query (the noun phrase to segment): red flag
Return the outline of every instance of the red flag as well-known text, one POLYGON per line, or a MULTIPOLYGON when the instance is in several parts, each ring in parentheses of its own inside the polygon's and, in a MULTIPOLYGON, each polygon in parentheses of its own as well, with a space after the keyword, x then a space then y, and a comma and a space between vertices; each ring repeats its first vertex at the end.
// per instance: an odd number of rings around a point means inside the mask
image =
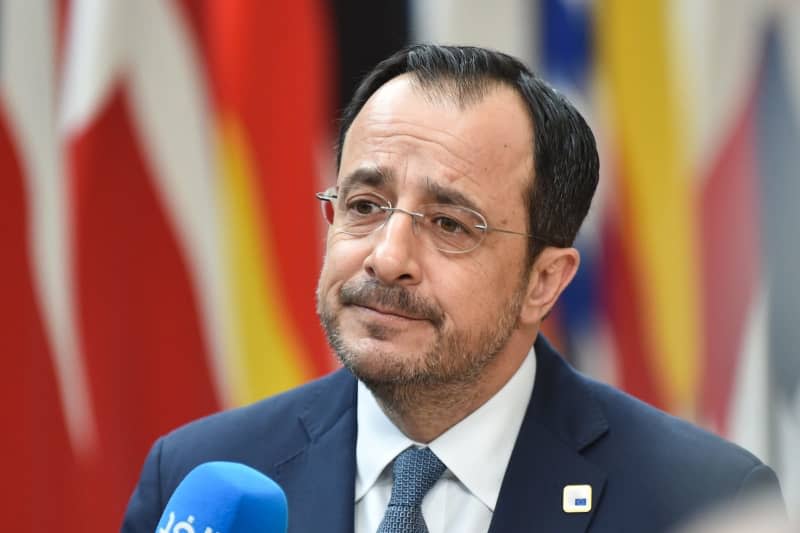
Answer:
MULTIPOLYGON (((164 177, 158 148, 173 146, 153 138, 150 121, 154 115, 150 91, 162 78, 148 61, 153 58, 151 45, 168 54, 175 50, 175 42, 161 42, 162 34, 178 38, 185 33, 180 19, 164 3, 112 3, 101 9, 75 1, 68 28, 64 106, 67 167, 71 198, 76 301, 81 350, 87 369, 98 434, 97 449, 83 464, 87 490, 98 491, 92 512, 92 530, 108 532, 119 527, 127 500, 136 482, 144 456, 156 437, 192 419, 217 411, 221 406, 210 360, 211 349, 204 330, 194 273, 190 270, 186 243, 182 241, 173 205, 163 193, 164 177), (92 26, 133 28, 125 40, 112 33, 85 33, 92 26)), ((166 94, 175 89, 168 77, 161 87, 166 94)))
POLYGON ((68 523, 68 496, 71 492, 72 452, 62 413, 58 386, 33 281, 32 271, 29 212, 29 194, 4 109, 0 106, 0 244, 3 255, 0 268, 0 350, 2 354, 2 384, 0 388, 4 436, 0 441, 0 453, 7 459, 0 491, 0 499, 9 511, 4 518, 3 527, 13 531, 74 531, 63 527, 68 523))

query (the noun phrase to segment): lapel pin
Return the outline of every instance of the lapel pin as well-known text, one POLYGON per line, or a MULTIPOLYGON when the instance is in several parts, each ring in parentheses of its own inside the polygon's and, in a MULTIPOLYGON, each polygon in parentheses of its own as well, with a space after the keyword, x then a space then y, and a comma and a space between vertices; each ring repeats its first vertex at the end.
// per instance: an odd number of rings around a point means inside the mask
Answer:
POLYGON ((582 485, 566 485, 563 489, 563 511, 566 513, 586 513, 591 511, 592 507, 592 489, 591 485, 584 484, 582 485))

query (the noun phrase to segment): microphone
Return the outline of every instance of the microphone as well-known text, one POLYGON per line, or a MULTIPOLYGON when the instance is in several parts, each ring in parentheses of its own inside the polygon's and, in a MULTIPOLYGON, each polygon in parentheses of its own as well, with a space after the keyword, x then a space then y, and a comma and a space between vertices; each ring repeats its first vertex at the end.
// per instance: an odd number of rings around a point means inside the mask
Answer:
POLYGON ((168 501, 155 533, 287 533, 287 502, 283 490, 271 479, 255 469, 239 463, 218 461, 203 463, 191 470, 178 486, 168 501))

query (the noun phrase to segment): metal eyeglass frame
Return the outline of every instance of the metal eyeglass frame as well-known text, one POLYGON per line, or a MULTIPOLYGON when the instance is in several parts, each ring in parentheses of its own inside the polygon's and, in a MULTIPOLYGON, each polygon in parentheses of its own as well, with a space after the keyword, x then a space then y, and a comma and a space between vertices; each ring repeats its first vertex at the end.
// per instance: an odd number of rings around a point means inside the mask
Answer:
MULTIPOLYGON (((470 252, 481 246, 486 234, 491 231, 521 236, 538 240, 543 243, 549 245, 548 242, 534 235, 528 233, 490 226, 482 214, 470 208, 463 206, 458 207, 474 214, 483 222, 474 226, 477 229, 481 230, 481 237, 475 245, 470 248, 463 250, 454 250, 442 249, 437 246, 436 249, 444 253, 453 254, 461 254, 470 252)), ((409 215, 413 219, 420 218, 424 218, 425 214, 407 210, 402 208, 392 206, 391 201, 376 193, 372 192, 372 194, 385 202, 386 206, 377 206, 383 211, 387 213, 385 220, 379 225, 367 232, 363 233, 355 233, 344 230, 339 230, 344 233, 355 236, 363 236, 371 234, 385 226, 392 214, 396 212, 400 212, 409 215)), ((322 202, 328 202, 333 206, 335 200, 339 198, 336 192, 336 187, 331 187, 325 191, 315 193, 316 198, 322 202)), ((323 216, 330 225, 333 225, 328 219, 324 212, 324 206, 322 206, 323 212, 323 216)))

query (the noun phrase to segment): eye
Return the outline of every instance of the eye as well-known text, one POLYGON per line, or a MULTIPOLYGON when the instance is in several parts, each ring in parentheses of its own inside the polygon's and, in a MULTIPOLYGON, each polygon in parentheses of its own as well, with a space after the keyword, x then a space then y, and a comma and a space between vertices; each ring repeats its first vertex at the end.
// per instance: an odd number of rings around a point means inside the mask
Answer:
POLYGON ((359 196, 348 200, 347 205, 347 211, 354 215, 367 216, 383 212, 381 208, 385 202, 378 198, 373 196, 359 196))
POLYGON ((440 215, 431 220, 440 230, 446 233, 463 233, 467 231, 467 227, 459 221, 450 217, 440 215))

